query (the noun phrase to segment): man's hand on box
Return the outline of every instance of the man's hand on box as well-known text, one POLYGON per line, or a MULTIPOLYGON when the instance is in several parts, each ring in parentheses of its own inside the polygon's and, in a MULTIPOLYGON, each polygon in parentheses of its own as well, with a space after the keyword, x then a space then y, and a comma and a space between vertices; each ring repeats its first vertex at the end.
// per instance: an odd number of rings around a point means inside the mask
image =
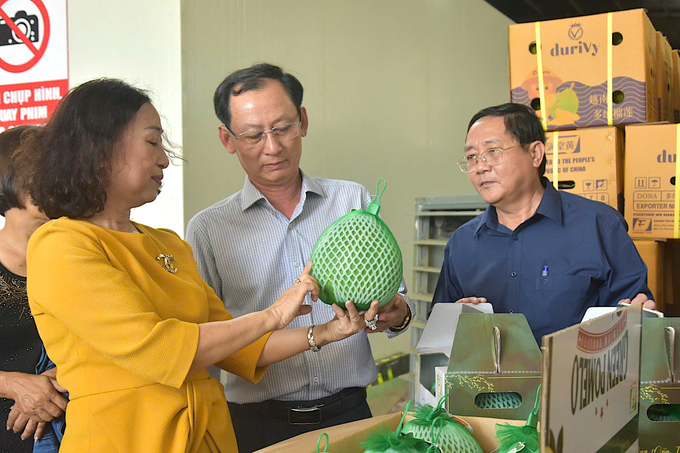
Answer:
POLYGON ((639 304, 643 304, 643 308, 652 310, 656 310, 656 305, 654 301, 650 299, 643 293, 639 293, 636 297, 631 300, 627 299, 621 300, 620 303, 624 303, 632 305, 639 304))
POLYGON ((483 297, 477 297, 471 296, 473 297, 465 297, 460 299, 455 302, 458 303, 470 303, 474 304, 485 303, 487 302, 487 299, 483 297))

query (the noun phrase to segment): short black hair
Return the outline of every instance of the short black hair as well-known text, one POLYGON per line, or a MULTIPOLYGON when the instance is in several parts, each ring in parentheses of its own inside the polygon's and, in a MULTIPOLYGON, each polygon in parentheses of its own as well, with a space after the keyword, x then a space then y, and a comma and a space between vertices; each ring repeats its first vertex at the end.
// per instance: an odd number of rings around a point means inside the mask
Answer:
POLYGON ((7 211, 13 208, 17 208, 21 209, 25 208, 21 202, 18 195, 21 190, 17 181, 17 165, 15 161, 15 155, 25 144, 28 139, 40 130, 40 126, 26 125, 22 125, 5 131, 0 134, 0 215, 4 216, 7 211))
MULTIPOLYGON (((469 123, 467 130, 468 132, 474 123, 484 117, 491 116, 504 118, 504 123, 507 131, 518 140, 519 143, 523 145, 529 144, 539 140, 545 145, 546 141, 546 135, 541 122, 533 109, 525 105, 516 103, 506 103, 499 105, 485 108, 481 110, 473 116, 469 123)), ((546 154, 543 159, 538 169, 539 176, 544 176, 546 167, 546 154)))
POLYGON ((37 141, 30 153, 21 153, 23 181, 33 202, 47 217, 52 219, 64 216, 71 218, 89 217, 103 210, 106 202, 114 150, 137 113, 144 104, 152 102, 146 92, 117 79, 97 79, 82 84, 70 91, 59 103, 55 112, 46 125, 41 139, 37 141))
POLYGON ((303 97, 303 88, 299 80, 291 74, 284 72, 280 67, 266 63, 261 63, 234 72, 225 78, 217 88, 213 98, 215 113, 219 120, 231 131, 231 116, 229 104, 231 96, 237 96, 247 91, 256 90, 263 88, 266 79, 279 81, 283 86, 296 107, 299 117, 301 114, 301 108, 303 97))

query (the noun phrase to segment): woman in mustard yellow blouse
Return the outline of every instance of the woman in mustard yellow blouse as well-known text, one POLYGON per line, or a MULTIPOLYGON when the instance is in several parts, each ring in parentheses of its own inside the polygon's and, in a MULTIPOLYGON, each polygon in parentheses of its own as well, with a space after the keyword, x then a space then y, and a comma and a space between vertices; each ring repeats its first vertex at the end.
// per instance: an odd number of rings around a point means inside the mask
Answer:
POLYGON ((315 301, 319 285, 309 274, 309 265, 293 286, 266 310, 233 319, 210 287, 200 277, 189 245, 170 230, 155 229, 130 221, 130 209, 155 200, 169 161, 162 144, 161 120, 146 94, 118 80, 104 79, 87 82, 71 91, 61 102, 30 158, 23 163, 26 187, 33 201, 51 220, 34 233, 27 248, 29 304, 48 354, 57 365, 57 381, 71 393, 61 452, 231 452, 237 450, 222 386, 204 368, 213 364, 256 383, 266 371, 267 365, 320 345, 343 339, 363 329, 377 312, 377 302, 364 314, 357 312, 350 302, 346 313, 335 305, 336 317, 327 324, 299 329, 281 330, 296 316, 312 309, 303 303, 308 293, 315 301))

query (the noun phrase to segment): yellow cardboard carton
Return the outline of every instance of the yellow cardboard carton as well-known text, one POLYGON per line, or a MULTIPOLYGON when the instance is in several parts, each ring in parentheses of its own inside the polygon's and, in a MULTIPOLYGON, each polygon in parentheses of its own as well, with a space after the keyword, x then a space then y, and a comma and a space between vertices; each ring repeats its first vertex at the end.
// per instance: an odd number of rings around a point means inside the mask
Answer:
POLYGON ((665 241, 645 240, 638 239, 633 241, 641 257, 645 263, 648 269, 648 275, 647 280, 648 286, 651 291, 657 306, 656 310, 664 312, 664 290, 663 285, 664 277, 665 241))
POLYGON ((658 83, 657 84, 657 105, 659 109, 659 116, 661 121, 667 121, 672 122, 674 117, 673 110, 673 78, 672 55, 672 49, 667 39, 662 33, 657 31, 656 33, 657 53, 657 60, 656 71, 658 83))
POLYGON ((629 234, 635 238, 672 238, 680 233, 674 226, 676 215, 675 199, 676 159, 678 144, 678 124, 654 124, 652 125, 634 125, 626 127, 625 164, 625 217, 630 229, 629 234))
POLYGON ((676 278, 680 270, 680 240, 674 239, 670 239, 666 241, 664 255, 664 278, 663 282, 664 300, 664 304, 663 311, 665 316, 680 317, 680 278, 676 278), (676 297, 678 300, 676 303, 676 297))
MULTIPOLYGON (((586 128, 568 131, 561 131, 557 133, 558 149, 557 167, 558 171, 558 188, 594 200, 602 202, 622 211, 623 193, 623 161, 622 157, 623 147, 623 134, 615 126, 606 127, 586 128)), ((547 163, 545 176, 554 182, 554 158, 553 147, 554 133, 548 133, 546 144, 547 163)))
POLYGON ((643 9, 533 23, 517 24, 509 27, 511 101, 533 106, 541 118, 540 85, 541 78, 544 86, 545 113, 548 130, 656 121, 659 117, 656 96, 656 55, 657 51, 655 30, 643 9), (612 122, 608 121, 610 107, 612 122), (607 95, 611 81, 611 95, 607 95))
POLYGON ((676 50, 672 50, 673 76, 673 90, 674 96, 673 107, 674 113, 673 122, 680 123, 680 51, 676 50))

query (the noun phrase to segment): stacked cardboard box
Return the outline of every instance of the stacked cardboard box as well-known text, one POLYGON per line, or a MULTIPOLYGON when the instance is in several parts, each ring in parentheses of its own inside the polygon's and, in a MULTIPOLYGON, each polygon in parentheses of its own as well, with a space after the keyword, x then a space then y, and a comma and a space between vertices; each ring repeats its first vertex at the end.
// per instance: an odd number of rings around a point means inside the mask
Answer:
POLYGON ((674 50, 671 55, 673 60, 673 123, 680 123, 680 51, 674 50))
POLYGON ((599 201, 609 205, 616 209, 622 210, 623 194, 623 133, 614 126, 604 127, 583 128, 569 131, 561 131, 557 136, 558 145, 557 166, 553 165, 553 148, 554 134, 547 133, 546 150, 547 158, 546 177, 554 181, 554 170, 558 170, 558 185, 559 189, 575 193, 589 199, 599 201))
POLYGON ((512 101, 532 106, 540 116, 546 116, 548 130, 608 125, 608 106, 612 108, 613 124, 621 124, 656 121, 660 119, 657 97, 657 34, 643 9, 534 23, 511 25, 509 35, 510 59, 510 85, 512 101), (540 103, 540 72, 543 76, 545 109, 540 103), (608 101, 608 82, 611 77, 613 98, 608 101), (612 33, 607 33, 610 20, 612 33))
POLYGON ((658 78, 657 91, 657 95, 659 111, 659 121, 665 121, 672 122, 674 118, 673 107, 674 100, 673 85, 673 74, 672 49, 667 39, 662 33, 657 31, 657 60, 656 71, 658 78))
POLYGON ((643 9, 626 11, 534 23, 511 25, 509 31, 511 100, 533 107, 548 131, 561 131, 547 134, 546 152, 547 160, 546 176, 560 188, 609 205, 623 212, 623 132, 611 126, 660 121, 670 115, 670 96, 662 103, 662 82, 659 73, 665 69, 673 71, 671 47, 661 47, 668 41, 655 30, 643 9), (556 138, 559 144, 558 152, 554 154, 552 141, 556 138), (594 126, 609 126, 608 130, 591 130, 594 126), (543 102, 540 90, 540 73, 543 80, 543 102))

